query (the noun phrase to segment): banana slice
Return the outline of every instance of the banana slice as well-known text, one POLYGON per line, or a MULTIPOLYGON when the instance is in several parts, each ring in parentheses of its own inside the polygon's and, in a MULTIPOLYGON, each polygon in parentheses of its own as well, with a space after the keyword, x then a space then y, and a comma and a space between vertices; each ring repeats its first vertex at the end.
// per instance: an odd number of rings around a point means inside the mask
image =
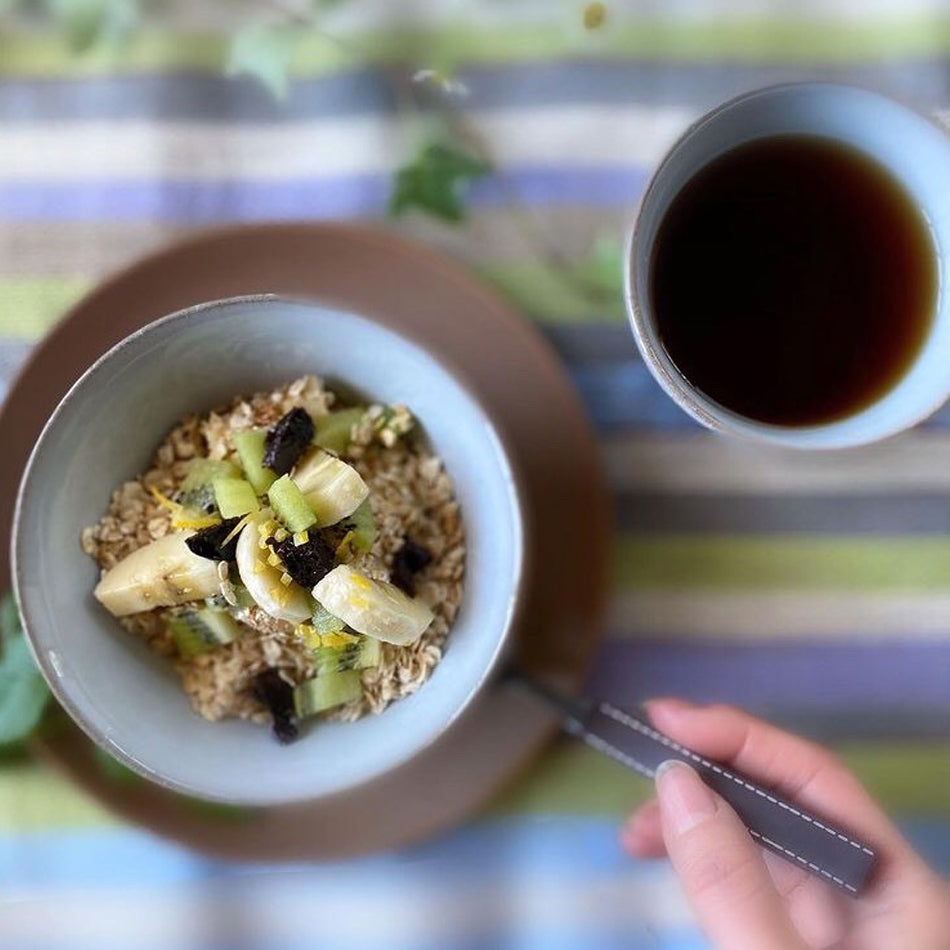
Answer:
POLYGON ((334 524, 352 514, 368 496, 370 490, 359 474, 352 466, 317 448, 302 459, 293 472, 292 479, 301 491, 317 519, 317 526, 322 527, 334 524))
POLYGON ((241 579, 251 597, 261 609, 274 618, 298 623, 311 618, 311 606, 305 590, 295 583, 285 584, 282 580, 283 569, 270 563, 268 559, 272 553, 270 547, 260 548, 261 535, 259 529, 265 518, 261 512, 248 517, 246 526, 242 530, 236 546, 236 562, 241 579))
POLYGON ((94 590, 95 597, 115 616, 124 616, 163 606, 171 606, 203 599, 218 593, 220 585, 216 562, 196 555, 187 547, 185 540, 192 532, 167 535, 133 552, 117 564, 104 575, 94 590))
POLYGON ((313 589, 313 595, 328 611, 341 619, 355 631, 389 643, 405 645, 416 641, 434 619, 431 610, 420 601, 411 599, 392 584, 372 580, 348 565, 340 565, 326 575, 313 589))

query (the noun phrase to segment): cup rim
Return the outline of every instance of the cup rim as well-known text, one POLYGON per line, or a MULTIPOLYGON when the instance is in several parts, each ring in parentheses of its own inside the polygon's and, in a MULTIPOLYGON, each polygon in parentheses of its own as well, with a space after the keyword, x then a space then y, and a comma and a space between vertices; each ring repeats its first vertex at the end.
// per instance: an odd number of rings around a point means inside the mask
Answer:
POLYGON ((88 737, 131 770, 172 791, 222 803, 249 806, 276 806, 336 795, 369 784, 405 765, 437 743, 474 703, 494 677, 505 654, 510 651, 512 634, 523 613, 525 587, 531 561, 527 540, 529 530, 525 483, 508 441, 473 390, 467 376, 453 362, 433 353, 415 334, 398 331, 361 314, 290 294, 256 293, 204 301, 159 317, 122 338, 96 359, 69 387, 43 426, 29 456, 18 487, 11 532, 10 553, 12 587, 29 650, 55 699, 88 737), (230 307, 256 303, 288 303, 333 312, 403 340, 442 370, 476 410, 481 422, 500 450, 497 454, 512 513, 513 569, 504 606, 505 619, 489 657, 462 700, 425 740, 409 745, 383 768, 349 785, 312 795, 298 794, 263 799, 218 794, 155 771, 124 748, 114 745, 63 685, 60 674, 41 646, 42 638, 35 633, 21 593, 21 548, 24 541, 21 525, 32 490, 31 476, 41 451, 70 403, 77 397, 79 389, 119 353, 166 325, 186 321, 208 311, 224 311, 230 307))
MULTIPOLYGON (((950 134, 934 117, 911 103, 869 86, 822 80, 795 80, 770 84, 740 93, 720 103, 691 122, 666 150, 654 169, 639 200, 632 227, 628 229, 624 245, 623 270, 623 294, 629 325, 640 353, 647 367, 668 396, 687 414, 710 430, 751 441, 784 447, 823 451, 861 446, 881 441, 913 427, 928 418, 950 398, 950 377, 942 396, 931 405, 902 421, 880 426, 877 431, 848 437, 835 432, 841 424, 852 420, 878 403, 879 399, 845 417, 807 426, 787 426, 759 421, 732 410, 708 396, 680 372, 666 351, 645 315, 635 287, 633 253, 642 235, 644 211, 670 161, 685 143, 704 126, 717 120, 722 114, 743 103, 759 98, 766 98, 803 88, 860 92, 899 106, 925 122, 950 141, 950 134)), ((940 297, 932 317, 937 320, 940 297)))

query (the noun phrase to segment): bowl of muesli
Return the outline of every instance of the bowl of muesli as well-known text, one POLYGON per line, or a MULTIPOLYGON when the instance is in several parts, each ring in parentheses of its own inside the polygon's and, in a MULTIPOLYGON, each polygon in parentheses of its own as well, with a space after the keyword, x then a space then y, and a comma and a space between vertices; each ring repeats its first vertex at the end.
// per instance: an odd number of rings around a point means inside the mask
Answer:
POLYGON ((405 763, 440 737, 487 684, 510 638, 520 598, 525 530, 516 478, 497 428, 458 376, 418 345, 363 317, 269 294, 211 302, 163 318, 128 337, 97 361, 67 393, 37 442, 21 483, 12 544, 15 586, 33 654, 60 703, 96 742, 131 768, 175 790, 215 800, 264 806, 342 793, 405 763))

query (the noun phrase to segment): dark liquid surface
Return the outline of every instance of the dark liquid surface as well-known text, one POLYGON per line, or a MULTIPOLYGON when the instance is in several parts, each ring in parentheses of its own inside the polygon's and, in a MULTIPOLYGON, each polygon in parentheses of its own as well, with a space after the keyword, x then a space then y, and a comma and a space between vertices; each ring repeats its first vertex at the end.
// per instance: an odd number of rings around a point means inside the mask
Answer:
POLYGON ((883 167, 853 149, 815 137, 783 136, 750 142, 724 154, 699 171, 674 200, 660 226, 651 262, 650 293, 661 340, 674 364, 690 382, 721 405, 759 421, 792 426, 831 422, 864 408, 894 386, 914 359, 929 329, 937 293, 935 249, 922 214, 905 190, 883 167))

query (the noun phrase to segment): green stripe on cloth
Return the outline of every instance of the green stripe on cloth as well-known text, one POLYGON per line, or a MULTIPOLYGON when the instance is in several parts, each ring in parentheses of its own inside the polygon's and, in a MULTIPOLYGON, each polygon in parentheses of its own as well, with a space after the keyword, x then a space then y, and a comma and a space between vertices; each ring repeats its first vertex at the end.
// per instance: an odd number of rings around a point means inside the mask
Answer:
MULTIPOLYGON (((385 63, 405 61, 414 65, 447 66, 462 62, 485 63, 565 57, 666 59, 693 62, 719 60, 758 62, 851 62, 887 58, 932 56, 950 50, 950 17, 940 13, 852 21, 759 16, 704 20, 645 19, 609 25, 595 36, 580 34, 568 19, 561 23, 514 24, 498 28, 461 23, 442 28, 363 32, 341 36, 355 56, 327 37, 310 33, 302 39, 294 62, 297 75, 316 75, 352 69, 355 61, 385 63)), ((0 75, 15 76, 101 75, 117 72, 142 74, 165 70, 221 71, 227 57, 227 37, 212 33, 173 33, 150 29, 140 32, 121 54, 97 50, 79 57, 72 54, 61 36, 8 32, 0 38, 0 75)))
MULTIPOLYGON (((573 814, 623 816, 652 793, 651 785, 617 763, 579 744, 563 741, 556 744, 522 780, 508 790, 488 811, 493 815, 532 814, 573 814)), ((904 815, 950 815, 950 803, 945 790, 950 787, 950 743, 920 742, 916 743, 861 743, 845 745, 838 752, 887 810, 904 815)), ((0 833, 53 831, 58 829, 114 826, 118 822, 104 808, 67 780, 41 766, 29 763, 0 766, 0 833)))
POLYGON ((614 583, 629 588, 705 588, 849 590, 943 590, 950 588, 950 537, 837 537, 797 535, 739 536, 672 535, 622 539, 618 545, 615 562, 614 583))
POLYGON ((477 267, 479 275, 498 289, 526 314, 546 323, 623 323, 626 318, 618 280, 617 297, 609 298, 601 291, 586 292, 581 280, 542 264, 513 264, 499 263, 477 267))
POLYGON ((39 339, 90 287, 90 282, 79 278, 23 278, 7 278, 0 280, 0 337, 12 338, 31 341, 39 339))
MULTIPOLYGON (((566 277, 552 268, 536 263, 491 263, 476 267, 477 272, 529 316, 543 323, 623 323, 625 319, 621 298, 609 300, 597 289, 587 294, 580 278, 566 277)), ((24 277, 0 277, 0 337, 34 340, 42 336, 59 317, 91 288, 93 282, 79 277, 24 277)))
POLYGON ((105 809, 71 783, 41 766, 31 763, 0 765, 0 832, 23 832, 73 828, 98 827, 117 823, 105 809))
MULTIPOLYGON (((530 776, 509 790, 493 807, 494 813, 572 813, 623 816, 652 793, 652 784, 610 759, 586 747, 564 741, 537 763, 530 776)), ((950 799, 945 791, 950 787, 950 745, 943 743, 908 743, 862 743, 840 747, 839 753, 886 809, 905 815, 950 815, 950 799)))

